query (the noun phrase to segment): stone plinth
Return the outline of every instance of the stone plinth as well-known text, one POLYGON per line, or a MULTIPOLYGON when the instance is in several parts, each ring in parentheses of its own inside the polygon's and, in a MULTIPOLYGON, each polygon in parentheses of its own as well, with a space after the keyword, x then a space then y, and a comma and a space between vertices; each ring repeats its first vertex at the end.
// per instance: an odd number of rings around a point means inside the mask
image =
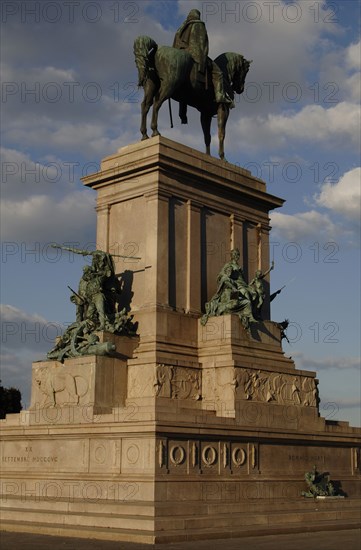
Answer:
POLYGON ((315 425, 319 424, 317 379, 315 373, 296 369, 293 361, 284 356, 281 346, 281 337, 279 325, 271 321, 260 322, 252 326, 250 334, 244 329, 236 315, 225 315, 219 317, 211 318, 205 326, 199 325, 199 360, 202 366, 202 378, 203 402, 217 411, 217 415, 235 417, 240 424, 254 426, 256 418, 258 427, 275 425, 289 428, 289 422, 293 412, 294 423, 304 420, 315 425))
MULTIPOLYGON (((97 247, 114 253, 140 256, 141 260, 115 258, 117 271, 123 274, 130 287, 132 312, 140 323, 140 331, 145 341, 158 343, 158 349, 166 339, 168 347, 176 344, 170 336, 173 322, 179 345, 187 346, 196 338, 196 324, 184 314, 199 314, 216 289, 216 278, 221 268, 228 259, 231 248, 239 248, 246 279, 253 277, 257 268, 266 271, 269 267, 269 211, 283 204, 283 200, 268 194, 264 182, 253 177, 249 171, 211 157, 162 137, 158 137, 120 149, 117 154, 103 160, 100 172, 83 178, 84 183, 97 191, 98 222, 97 227, 97 247), (181 313, 181 321, 167 315, 168 310, 181 313)), ((264 317, 269 319, 269 291, 264 308, 264 317)))
MULTIPOLYGON (((127 360, 133 357, 134 351, 139 343, 139 338, 122 337, 109 333, 99 332, 98 335, 100 343, 109 342, 116 344, 116 353, 112 356, 81 356, 74 358, 65 359, 63 363, 56 361, 40 361, 33 364, 30 414, 29 418, 36 423, 49 419, 52 423, 57 415, 52 409, 74 408, 72 415, 77 415, 78 421, 89 421, 89 415, 100 413, 111 413, 114 407, 124 407, 127 396, 127 360)), ((64 412, 58 417, 63 420, 64 412)))
POLYGON ((319 415, 316 373, 297 369, 293 361, 283 354, 279 325, 269 319, 269 288, 267 284, 263 319, 247 333, 236 314, 210 318, 204 327, 200 322, 204 306, 215 292, 217 275, 233 248, 239 247, 246 280, 252 278, 256 269, 269 269, 269 211, 282 205, 282 200, 267 193, 265 183, 244 170, 160 137, 126 147, 102 161, 101 172, 86 177, 83 182, 97 191, 97 247, 115 254, 139 256, 141 260, 115 258, 117 271, 122 277, 124 303, 139 324, 138 337, 126 339, 100 333, 100 341, 113 341, 117 347, 114 357, 81 357, 67 360, 62 364, 52 361, 34 363, 31 408, 1 421, 2 523, 4 529, 149 543, 296 531, 359 527, 361 495, 361 431, 345 422, 327 421, 319 415), (315 502, 300 495, 306 488, 304 474, 315 466, 340 487, 346 498, 315 502))
POLYGON ((72 359, 66 359, 64 364, 54 361, 38 362, 33 364, 32 398, 30 410, 42 409, 54 407, 79 406, 91 406, 97 408, 111 409, 115 404, 124 405, 126 394, 127 385, 126 364, 109 357, 86 356, 72 359))

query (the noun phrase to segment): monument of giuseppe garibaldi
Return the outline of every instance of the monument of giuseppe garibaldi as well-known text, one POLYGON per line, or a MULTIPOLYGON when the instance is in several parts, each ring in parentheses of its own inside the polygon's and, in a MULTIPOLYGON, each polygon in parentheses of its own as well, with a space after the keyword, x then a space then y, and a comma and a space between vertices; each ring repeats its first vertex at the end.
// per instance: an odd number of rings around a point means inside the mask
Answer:
POLYGON ((33 364, 31 405, 29 409, 1 420, 2 529, 149 543, 284 532, 357 527, 360 517, 361 429, 349 427, 348 422, 328 421, 320 416, 316 373, 298 369, 281 347, 288 323, 271 320, 270 301, 279 291, 271 293, 269 279, 273 266, 269 257, 269 212, 283 205, 283 200, 266 192, 266 184, 246 170, 224 161, 224 129, 236 94, 242 92, 250 64, 242 55, 227 52, 213 61, 208 58, 208 36, 198 11, 193 9, 176 34, 173 47, 158 46, 151 37, 138 37, 133 46, 140 84, 145 88, 141 116, 142 141, 123 148, 102 161, 100 171, 82 179, 85 185, 97 193, 97 248, 93 251, 73 249, 69 252, 88 255, 91 262, 85 266, 77 287, 68 292, 75 307, 75 320, 49 351, 47 358, 33 364), (158 135, 157 116, 161 104, 170 97, 178 101, 181 120, 187 122, 187 106, 199 109, 206 147, 209 153, 211 117, 217 114, 221 160, 158 135), (134 255, 111 254, 122 243, 136 243, 134 255), (152 106, 152 138, 147 140, 146 115, 152 106))

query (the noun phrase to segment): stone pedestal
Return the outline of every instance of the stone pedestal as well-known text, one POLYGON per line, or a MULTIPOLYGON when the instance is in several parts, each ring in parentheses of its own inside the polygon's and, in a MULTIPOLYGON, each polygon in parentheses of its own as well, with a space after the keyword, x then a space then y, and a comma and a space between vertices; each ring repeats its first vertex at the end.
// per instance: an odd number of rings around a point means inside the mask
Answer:
POLYGON ((262 320, 248 334, 235 314, 210 319, 204 327, 200 322, 205 303, 215 292, 217 275, 233 248, 239 247, 246 279, 251 280, 256 269, 269 269, 269 210, 281 206, 284 201, 267 193, 265 183, 244 170, 159 136, 124 148, 102 161, 101 172, 85 177, 83 183, 97 191, 97 248, 119 255, 136 256, 141 260, 115 257, 117 273, 122 277, 124 302, 138 323, 138 337, 121 339, 102 332, 100 341, 113 341, 117 347, 114 357, 81 357, 60 363, 53 361, 38 362, 33 365, 32 398, 30 409, 2 420, 2 525, 6 529, 148 543, 284 532, 355 527, 359 524, 361 465, 360 456, 361 430, 337 421, 328 422, 319 415, 317 381, 313 372, 300 370, 283 354, 279 325, 271 320, 268 284, 262 320), (326 499, 317 503, 300 495, 306 488, 304 474, 315 466, 321 471, 327 471, 346 495, 345 499, 326 499))
MULTIPOLYGON (((216 289, 216 278, 220 269, 229 258, 230 249, 238 247, 242 253, 241 262, 246 278, 252 278, 257 268, 266 271, 269 267, 269 210, 283 205, 283 200, 266 193, 266 183, 252 176, 249 171, 221 161, 162 137, 158 137, 120 149, 118 153, 101 161, 101 172, 83 178, 84 183, 97 191, 98 224, 97 229, 97 247, 114 253, 140 256, 141 260, 115 258, 119 272, 125 273, 132 290, 132 311, 150 311, 151 306, 164 310, 199 314, 216 289)), ((156 338, 162 335, 162 327, 150 326, 147 318, 146 326, 140 329, 140 333, 156 338)), ((262 316, 269 319, 269 292, 262 316)))

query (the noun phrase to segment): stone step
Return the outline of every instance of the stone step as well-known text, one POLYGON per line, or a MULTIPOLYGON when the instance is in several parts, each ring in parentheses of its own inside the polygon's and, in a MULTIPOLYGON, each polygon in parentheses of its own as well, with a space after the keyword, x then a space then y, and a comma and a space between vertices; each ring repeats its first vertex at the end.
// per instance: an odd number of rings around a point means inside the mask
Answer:
MULTIPOLYGON (((320 522, 314 521, 307 524, 294 523, 290 523, 286 525, 274 525, 270 524, 266 526, 254 525, 239 525, 233 528, 222 530, 218 528, 205 528, 182 532, 172 531, 162 532, 157 530, 155 534, 155 543, 168 543, 189 540, 204 540, 219 539, 269 535, 297 533, 324 531, 346 530, 351 529, 361 529, 360 520, 349 520, 338 523, 331 521, 326 521, 320 522)), ((211 542, 208 547, 212 547, 211 542)))
POLYGON ((221 529, 214 526, 206 528, 189 529, 184 531, 172 530, 163 531, 156 529, 154 535, 144 529, 118 528, 110 528, 67 524, 20 521, 10 519, 2 522, 2 530, 7 531, 13 531, 62 536, 121 541, 152 543, 159 542, 163 543, 190 540, 219 539, 291 533, 341 530, 350 529, 360 529, 360 520, 350 520, 341 522, 329 521, 312 521, 308 523, 290 523, 286 525, 280 525, 270 524, 266 526, 254 525, 245 525, 239 524, 233 528, 221 529))
POLYGON ((157 515, 154 517, 154 510, 150 504, 133 502, 122 503, 112 501, 91 502, 40 501, 20 500, 14 499, 7 499, 3 506, 2 517, 3 522, 11 521, 40 523, 68 526, 77 526, 112 529, 136 529, 151 530, 155 525, 157 531, 180 531, 191 532, 199 530, 215 529, 219 531, 257 526, 261 528, 285 527, 289 524, 308 525, 314 524, 354 522, 360 522, 360 499, 354 499, 338 501, 338 507, 335 501, 329 501, 327 506, 315 506, 321 501, 317 501, 307 508, 297 508, 292 502, 284 503, 279 509, 271 508, 269 504, 267 509, 261 509, 260 503, 252 509, 248 508, 247 512, 233 509, 228 506, 227 511, 222 509, 222 505, 209 507, 207 513, 193 505, 186 507, 186 513, 180 513, 181 504, 163 503, 164 513, 160 513, 157 505, 157 515), (176 509, 178 514, 174 513, 176 509))
POLYGON ((360 509, 356 509, 327 511, 314 511, 298 512, 292 511, 286 512, 242 513, 238 513, 196 517, 185 516, 181 517, 174 516, 170 516, 162 518, 156 517, 156 529, 164 531, 169 529, 191 531, 198 529, 234 529, 239 527, 252 526, 268 527, 277 526, 284 526, 288 524, 297 524, 301 525, 331 521, 335 522, 352 521, 361 522, 360 513, 360 509))
POLYGON ((58 510, 30 510, 26 511, 15 508, 8 508, 1 511, 1 524, 5 523, 9 521, 14 521, 21 523, 25 520, 34 524, 42 525, 47 524, 59 525, 66 527, 81 526, 85 528, 91 527, 95 528, 118 529, 132 529, 136 530, 141 529, 145 531, 152 531, 154 527, 154 517, 109 514, 105 512, 74 513, 69 511, 65 514, 61 514, 58 510))
MULTIPOLYGON (((265 499, 242 501, 216 502, 194 501, 187 504, 187 510, 189 515, 195 513, 205 515, 234 514, 235 507, 239 513, 287 513, 289 510, 310 512, 319 511, 348 510, 350 509, 361 510, 361 499, 355 498, 348 498, 333 500, 324 500, 306 499, 301 498, 292 500, 276 499, 265 499)), ((157 502, 156 507, 157 513, 157 517, 180 515, 184 515, 184 502, 157 502)))
POLYGON ((155 540, 154 535, 143 529, 111 529, 88 526, 86 527, 74 525, 62 525, 54 523, 43 524, 26 521, 7 520, 2 522, 1 525, 3 531, 19 532, 23 532, 48 535, 103 540, 123 541, 153 544, 155 540))
POLYGON ((207 518, 236 516, 242 518, 252 515, 252 517, 259 516, 295 514, 305 514, 324 513, 339 517, 345 515, 359 517, 361 513, 361 499, 351 498, 330 500, 298 499, 293 500, 261 499, 257 501, 227 502, 215 502, 195 501, 187 503, 185 516, 184 502, 156 502, 155 507, 152 503, 145 501, 120 501, 115 499, 91 501, 87 499, 59 499, 19 498, 15 496, 6 496, 2 501, 1 505, 4 510, 18 510, 22 513, 26 513, 30 510, 47 511, 54 513, 87 514, 118 516, 134 516, 148 518, 155 517, 160 520, 178 517, 183 521, 184 518, 191 518, 195 515, 207 518))
POLYGON ((99 508, 103 507, 108 515, 128 515, 146 517, 154 517, 154 507, 153 503, 140 501, 136 501, 132 502, 128 501, 110 500, 99 500, 91 502, 89 499, 76 499, 70 500, 66 498, 54 500, 55 499, 43 499, 45 500, 26 498, 20 499, 16 497, 8 496, 1 501, 1 509, 12 509, 21 510, 26 513, 30 509, 40 510, 38 512, 47 511, 53 506, 57 513, 99 513, 99 508))

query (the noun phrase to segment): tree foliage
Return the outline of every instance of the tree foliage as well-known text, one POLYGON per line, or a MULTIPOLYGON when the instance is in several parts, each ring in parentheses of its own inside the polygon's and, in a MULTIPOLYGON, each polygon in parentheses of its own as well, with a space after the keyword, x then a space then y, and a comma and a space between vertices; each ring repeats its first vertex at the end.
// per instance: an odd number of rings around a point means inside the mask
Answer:
POLYGON ((22 410, 21 399, 21 392, 17 389, 13 387, 7 388, 2 386, 0 380, 0 419, 5 418, 6 414, 18 413, 22 410))

